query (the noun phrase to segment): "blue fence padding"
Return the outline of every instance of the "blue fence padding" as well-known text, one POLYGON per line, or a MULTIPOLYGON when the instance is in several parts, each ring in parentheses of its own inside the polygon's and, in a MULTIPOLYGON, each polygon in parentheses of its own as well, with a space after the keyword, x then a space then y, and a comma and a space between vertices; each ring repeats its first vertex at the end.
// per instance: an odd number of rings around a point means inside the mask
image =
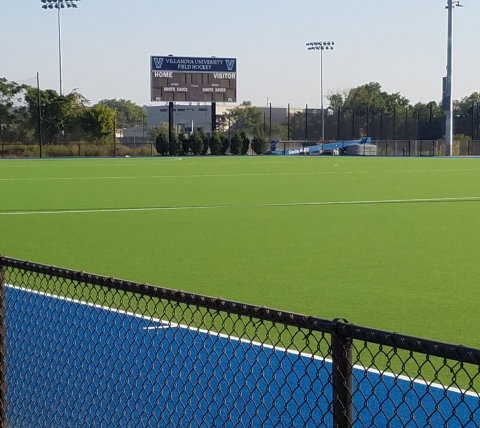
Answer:
POLYGON ((286 150, 280 149, 282 142, 278 140, 271 141, 270 146, 270 155, 287 155, 291 156, 300 155, 312 155, 310 154, 316 155, 320 154, 326 151, 330 151, 336 149, 343 149, 348 146, 356 144, 371 144, 373 140, 369 137, 365 137, 357 140, 341 141, 325 143, 318 143, 310 145, 301 146, 286 150))

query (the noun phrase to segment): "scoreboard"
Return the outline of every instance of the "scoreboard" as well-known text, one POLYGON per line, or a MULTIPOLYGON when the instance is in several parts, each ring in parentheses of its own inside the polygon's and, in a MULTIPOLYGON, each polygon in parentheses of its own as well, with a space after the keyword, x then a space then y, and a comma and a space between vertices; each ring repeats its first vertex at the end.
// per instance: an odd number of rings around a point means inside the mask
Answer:
POLYGON ((151 56, 151 102, 237 102, 237 60, 233 58, 221 58, 211 57, 207 58, 193 57, 151 56))

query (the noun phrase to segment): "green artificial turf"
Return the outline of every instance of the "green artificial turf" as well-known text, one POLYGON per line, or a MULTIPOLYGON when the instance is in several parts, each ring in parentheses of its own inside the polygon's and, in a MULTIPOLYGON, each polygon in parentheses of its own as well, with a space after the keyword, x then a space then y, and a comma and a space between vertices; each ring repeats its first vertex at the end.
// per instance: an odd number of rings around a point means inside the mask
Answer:
POLYGON ((480 297, 480 159, 297 157, 208 157, 175 159, 113 159, 0 161, 0 253, 14 257, 143 282, 328 318, 342 317, 357 324, 473 346, 480 347, 480 322, 478 318, 480 297), (399 201, 400 202, 318 205, 297 205, 302 203, 368 201, 399 201), (412 199, 457 198, 451 201, 412 201, 412 199), (465 197, 479 197, 479 201, 461 201, 465 197), (143 211, 124 211, 138 208, 149 208, 143 211), (155 210, 160 207, 185 209, 155 210))

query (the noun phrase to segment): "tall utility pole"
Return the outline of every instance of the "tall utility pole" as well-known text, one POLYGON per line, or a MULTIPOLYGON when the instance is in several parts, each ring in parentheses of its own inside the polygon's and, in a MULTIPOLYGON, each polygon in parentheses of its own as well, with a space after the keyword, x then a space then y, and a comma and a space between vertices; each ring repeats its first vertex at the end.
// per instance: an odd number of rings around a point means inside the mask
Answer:
POLYGON ((320 51, 320 89, 321 107, 322 137, 321 135, 322 141, 325 140, 325 125, 324 104, 323 81, 323 50, 334 50, 334 41, 321 41, 319 42, 312 42, 306 43, 307 46, 307 50, 312 51, 317 50, 315 51, 320 51))
POLYGON ((76 2, 81 0, 41 0, 43 9, 57 9, 58 15, 58 38, 59 60, 59 94, 63 96, 63 86, 62 53, 62 49, 61 26, 61 9, 66 8, 78 8, 76 2))
POLYGON ((447 0, 448 20, 447 52, 447 75, 444 82, 444 89, 443 108, 446 113, 446 155, 450 157, 453 153, 453 109, 452 86, 452 80, 453 68, 452 64, 453 60, 453 9, 456 7, 464 7, 459 3, 461 1, 447 0))

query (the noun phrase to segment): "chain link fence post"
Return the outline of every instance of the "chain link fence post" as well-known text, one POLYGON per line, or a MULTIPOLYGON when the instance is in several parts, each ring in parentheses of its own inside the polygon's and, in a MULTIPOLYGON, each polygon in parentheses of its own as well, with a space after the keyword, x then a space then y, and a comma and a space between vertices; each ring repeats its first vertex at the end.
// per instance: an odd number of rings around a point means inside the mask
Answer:
POLYGON ((338 322, 342 321, 346 322, 346 320, 341 320, 337 319, 333 321, 333 327, 331 347, 332 358, 333 362, 332 366, 333 374, 333 406, 334 428, 353 428, 353 402, 352 398, 353 384, 353 374, 352 353, 353 343, 352 339, 339 334, 337 327, 338 322))
POLYGON ((6 342, 6 310, 5 297, 6 299, 5 277, 6 267, 2 265, 2 259, 0 256, 0 428, 7 428, 7 383, 6 378, 7 372, 6 355, 7 351, 6 342))

